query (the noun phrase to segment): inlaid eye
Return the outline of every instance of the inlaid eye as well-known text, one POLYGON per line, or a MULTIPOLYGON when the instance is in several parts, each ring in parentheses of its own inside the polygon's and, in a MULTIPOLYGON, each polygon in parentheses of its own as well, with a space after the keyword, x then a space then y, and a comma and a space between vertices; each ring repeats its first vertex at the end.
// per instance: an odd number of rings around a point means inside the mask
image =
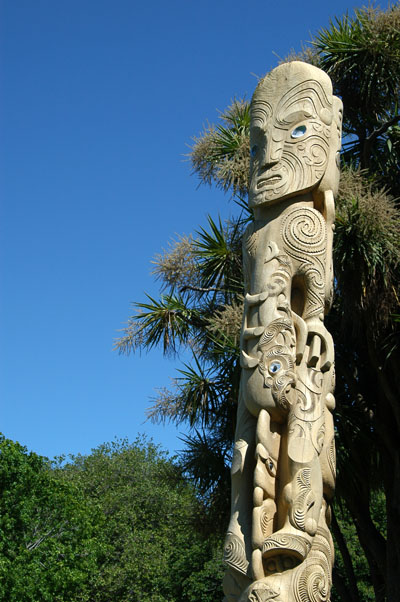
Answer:
POLYGON ((276 469, 274 463, 271 458, 272 457, 268 457, 265 462, 265 463, 267 470, 271 476, 275 477, 276 475, 276 469))
POLYGON ((258 149, 257 145, 253 145, 251 148, 250 153, 253 158, 256 154, 258 149))
POLYGON ((307 129, 305 125, 302 125, 297 127, 292 131, 291 136, 291 138, 295 138, 294 139, 302 137, 306 132, 306 128, 307 129))
POLYGON ((276 374, 281 368, 282 367, 280 362, 278 361, 273 361, 269 366, 269 372, 272 374, 276 374))

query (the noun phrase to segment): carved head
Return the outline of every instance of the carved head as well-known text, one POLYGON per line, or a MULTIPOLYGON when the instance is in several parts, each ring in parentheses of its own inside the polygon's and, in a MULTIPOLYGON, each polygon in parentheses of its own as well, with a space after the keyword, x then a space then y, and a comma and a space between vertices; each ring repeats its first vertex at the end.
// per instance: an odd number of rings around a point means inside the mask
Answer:
POLYGON ((321 70, 309 64, 296 61, 280 65, 259 82, 252 99, 251 108, 250 144, 251 157, 249 201, 250 208, 280 200, 316 189, 320 192, 331 189, 336 192, 339 179, 338 161, 341 133, 342 102, 332 94, 332 85, 329 76, 321 70))
POLYGON ((280 345, 276 345, 268 350, 263 350, 260 359, 258 367, 264 378, 264 387, 271 390, 272 397, 276 405, 284 410, 288 410, 292 405, 296 397, 296 392, 294 388, 296 381, 293 358, 293 354, 288 347, 280 345))

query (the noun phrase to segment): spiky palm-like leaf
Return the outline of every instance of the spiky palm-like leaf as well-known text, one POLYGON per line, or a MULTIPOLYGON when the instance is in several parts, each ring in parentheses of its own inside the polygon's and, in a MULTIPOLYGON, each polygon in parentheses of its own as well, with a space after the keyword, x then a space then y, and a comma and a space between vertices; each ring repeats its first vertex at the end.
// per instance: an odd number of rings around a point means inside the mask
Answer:
POLYGON ((399 93, 400 57, 400 14, 399 7, 393 7, 389 13, 383 14, 374 9, 355 9, 355 16, 351 18, 348 14, 331 22, 330 27, 321 29, 313 43, 320 53, 320 66, 333 77, 335 82, 346 96, 357 94, 351 97, 350 110, 358 100, 360 106, 366 106, 371 114, 385 114, 385 110, 389 108, 391 101, 399 93))
POLYGON ((223 289, 228 293, 234 293, 238 294, 242 288, 241 277, 241 237, 240 222, 236 221, 230 229, 223 226, 220 217, 217 225, 209 215, 208 217, 209 231, 202 228, 198 231, 199 238, 195 242, 203 286, 206 287, 215 287, 218 289, 223 289))
POLYGON ((213 376, 213 368, 202 365, 195 355, 194 357, 195 367, 188 364, 184 364, 184 369, 178 369, 179 375, 176 380, 177 385, 180 392, 180 398, 190 422, 191 427, 200 420, 203 425, 208 424, 210 420, 210 416, 214 414, 220 402, 220 389, 218 381, 213 376))
POLYGON ((206 527, 214 533, 224 533, 229 514, 229 504, 227 504, 227 497, 230 491, 230 478, 231 446, 224 436, 217 432, 212 433, 196 430, 193 434, 182 437, 185 447, 180 456, 182 468, 196 483, 203 498, 210 510, 206 527))
POLYGON ((178 346, 187 343, 193 328, 199 324, 200 316, 197 310, 188 306, 183 297, 165 294, 160 296, 159 300, 154 299, 150 295, 146 295, 150 303, 134 303, 133 305, 137 311, 132 317, 124 331, 125 335, 117 341, 116 346, 122 354, 138 348, 150 349, 162 343, 164 353, 175 352, 178 346))
POLYGON ((384 12, 371 8, 356 9, 354 17, 346 15, 331 22, 329 27, 321 30, 312 42, 319 54, 319 66, 332 77, 335 93, 341 97, 345 106, 344 116, 345 152, 343 156, 346 161, 389 177, 386 182, 397 195, 400 190, 399 178, 391 182, 391 174, 387 159, 398 167, 400 155, 398 146, 387 147, 387 142, 391 143, 389 132, 391 128, 396 127, 400 121, 399 106, 400 82, 400 7, 396 5, 384 12), (382 154, 382 145, 386 148, 382 154))

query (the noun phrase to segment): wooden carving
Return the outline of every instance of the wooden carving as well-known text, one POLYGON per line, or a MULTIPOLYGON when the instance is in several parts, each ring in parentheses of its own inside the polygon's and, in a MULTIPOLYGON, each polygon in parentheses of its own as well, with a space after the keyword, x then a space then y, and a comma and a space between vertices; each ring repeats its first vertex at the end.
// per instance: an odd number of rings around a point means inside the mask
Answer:
POLYGON ((342 103, 333 95, 330 78, 316 67, 300 62, 291 62, 279 66, 260 81, 252 99, 250 140, 251 154, 249 204, 254 213, 254 220, 245 233, 243 247, 245 282, 245 302, 241 341, 241 383, 232 471, 232 499, 231 518, 225 543, 224 558, 227 568, 224 584, 225 600, 229 602, 322 602, 330 599, 333 546, 329 528, 329 506, 335 484, 335 454, 332 412, 334 405, 334 354, 332 338, 324 325, 324 317, 331 306, 333 285, 332 246, 335 196, 339 179, 338 159, 341 139, 342 103))

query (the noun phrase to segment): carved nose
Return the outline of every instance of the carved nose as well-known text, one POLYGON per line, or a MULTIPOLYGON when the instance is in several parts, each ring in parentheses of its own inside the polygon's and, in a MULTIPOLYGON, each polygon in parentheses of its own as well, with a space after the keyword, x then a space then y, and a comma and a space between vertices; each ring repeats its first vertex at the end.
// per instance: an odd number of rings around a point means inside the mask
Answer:
POLYGON ((264 151, 262 161, 263 166, 273 165, 279 162, 281 158, 283 150, 283 139, 281 134, 273 131, 268 133, 265 137, 264 146, 264 151))
POLYGON ((278 162, 281 158, 283 149, 283 145, 281 141, 277 142, 273 141, 271 141, 267 148, 267 160, 270 164, 274 164, 278 162))

